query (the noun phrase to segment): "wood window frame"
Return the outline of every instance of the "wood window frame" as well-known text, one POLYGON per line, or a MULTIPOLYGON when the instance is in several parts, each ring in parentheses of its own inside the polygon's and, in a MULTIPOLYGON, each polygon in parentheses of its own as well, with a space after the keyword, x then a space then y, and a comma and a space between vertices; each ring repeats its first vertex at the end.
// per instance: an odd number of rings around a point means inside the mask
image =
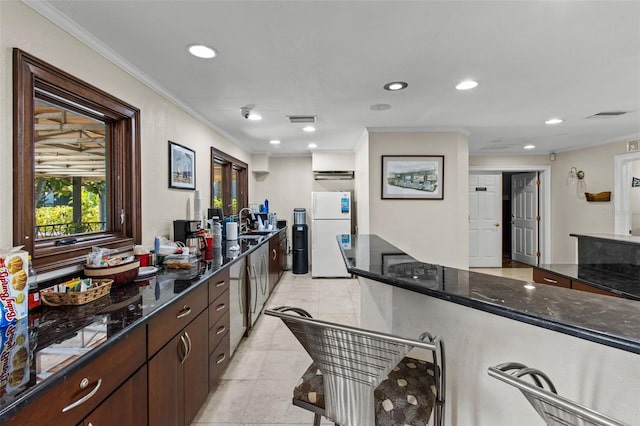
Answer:
MULTIPOLYGON (((216 161, 223 165, 222 188, 223 201, 231 200, 231 182, 232 180, 231 173, 234 168, 238 171, 238 211, 248 206, 248 165, 234 157, 227 154, 214 148, 211 148, 211 205, 213 206, 214 165, 216 161)), ((231 209, 223 203, 223 212, 226 217, 231 216, 231 209)))
POLYGON ((34 266, 40 273, 83 263, 86 255, 94 245, 127 252, 141 237, 140 110, 109 94, 19 49, 13 48, 13 245, 23 245, 32 256, 34 266), (107 232, 73 235, 77 242, 67 245, 59 245, 60 238, 35 240, 34 147, 34 98, 38 89, 65 100, 70 105, 80 105, 78 111, 86 113, 81 107, 97 112, 108 125, 109 131, 105 138, 109 141, 106 154, 107 166, 108 206, 107 218, 108 228, 107 232))

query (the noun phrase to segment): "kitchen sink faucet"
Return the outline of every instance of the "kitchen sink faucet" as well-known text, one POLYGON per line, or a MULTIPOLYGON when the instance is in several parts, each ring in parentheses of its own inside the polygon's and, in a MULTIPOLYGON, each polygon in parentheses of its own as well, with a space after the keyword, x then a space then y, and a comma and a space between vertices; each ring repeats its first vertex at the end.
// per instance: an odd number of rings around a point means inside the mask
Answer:
POLYGON ((245 210, 249 212, 250 216, 253 216, 253 211, 249 208, 242 208, 238 213, 239 230, 241 234, 246 233, 247 233, 249 229, 249 225, 247 223, 248 219, 249 221, 249 217, 248 215, 243 223, 242 218, 242 214, 245 210))

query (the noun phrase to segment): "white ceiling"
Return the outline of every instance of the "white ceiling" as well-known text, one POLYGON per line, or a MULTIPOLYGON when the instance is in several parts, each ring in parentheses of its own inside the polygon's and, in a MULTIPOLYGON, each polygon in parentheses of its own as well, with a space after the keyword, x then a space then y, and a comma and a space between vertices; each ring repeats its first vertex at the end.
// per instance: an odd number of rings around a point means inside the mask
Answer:
POLYGON ((23 1, 97 48, 227 136, 253 152, 286 155, 308 153, 307 143, 315 142, 320 150, 352 150, 365 128, 379 128, 427 130, 456 129, 469 133, 471 153, 501 154, 550 153, 640 136, 640 1, 359 1, 270 1, 174 1, 50 0, 45 2, 23 1), (318 115, 317 132, 307 135, 287 120, 287 115, 318 115), (203 42, 220 52, 214 60, 196 59, 187 53, 186 45, 203 42), (386 92, 381 86, 396 79, 408 82, 408 88, 399 92, 386 92), (259 123, 242 118, 240 108, 248 105, 264 117, 259 123), (470 77, 481 84, 472 91, 456 91, 454 85, 470 77), (584 118, 602 111, 628 111, 623 117, 589 119, 584 118), (369 106, 384 103, 392 106, 387 111, 371 111, 369 106), (564 118, 564 123, 552 126, 543 124, 550 117, 564 118), (537 146, 532 152, 521 149, 528 142, 537 146), (280 147, 269 145, 269 139, 281 139, 280 147))

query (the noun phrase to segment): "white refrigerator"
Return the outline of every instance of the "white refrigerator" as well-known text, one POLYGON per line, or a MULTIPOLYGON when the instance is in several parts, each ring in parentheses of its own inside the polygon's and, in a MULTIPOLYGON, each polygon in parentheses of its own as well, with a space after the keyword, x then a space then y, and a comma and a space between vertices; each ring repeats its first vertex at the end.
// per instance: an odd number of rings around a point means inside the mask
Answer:
POLYGON ((340 244, 346 248, 350 248, 351 221, 351 192, 312 192, 311 217, 312 226, 311 273, 312 277, 350 277, 340 251, 337 235, 345 235, 340 240, 340 244))

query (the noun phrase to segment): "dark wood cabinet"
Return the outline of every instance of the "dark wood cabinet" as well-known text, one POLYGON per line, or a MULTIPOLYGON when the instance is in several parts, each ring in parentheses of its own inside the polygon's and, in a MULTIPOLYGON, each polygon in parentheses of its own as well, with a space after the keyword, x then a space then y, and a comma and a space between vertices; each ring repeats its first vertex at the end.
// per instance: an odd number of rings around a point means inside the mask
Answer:
POLYGON ((148 361, 149 375, 149 425, 189 425, 206 399, 208 392, 208 380, 206 372, 208 368, 208 315, 206 311, 201 313, 148 361))
POLYGON ((209 373, 208 378, 210 390, 215 387, 227 364, 230 355, 229 351, 230 345, 230 276, 228 268, 223 274, 218 274, 210 280, 209 315, 208 345, 207 360, 209 373), (216 290, 212 298, 212 288, 215 284, 216 290))
POLYGON ((269 240, 269 294, 271 294, 281 277, 286 267, 287 260, 286 259, 286 230, 281 230, 278 234, 269 240))
MULTIPOLYGON (((143 325, 130 332, 111 348, 78 371, 70 375, 65 381, 54 387, 46 394, 7 422, 6 426, 39 426, 45 423, 49 425, 69 425, 82 424, 84 418, 103 402, 117 389, 137 370, 145 363, 145 344, 146 330, 143 325)), ((117 424, 126 424, 131 413, 119 412, 113 415, 118 419, 117 424)))
POLYGON ((545 284, 560 287, 567 288, 571 288, 571 280, 567 278, 547 271, 539 268, 533 267, 533 281, 537 283, 545 284))
POLYGON ((580 282, 581 281, 572 280, 572 288, 576 290, 599 294, 616 297, 622 298, 622 296, 612 292, 596 287, 580 282))
POLYGON ((147 416, 147 366, 145 365, 130 378, 102 403, 87 417, 83 423, 84 426, 109 426, 113 425, 124 426, 135 426, 146 425, 148 421, 147 416))
POLYGON ((582 291, 616 297, 623 298, 623 296, 617 294, 585 283, 580 281, 567 278, 536 267, 533 267, 533 281, 537 283, 552 285, 582 291))

